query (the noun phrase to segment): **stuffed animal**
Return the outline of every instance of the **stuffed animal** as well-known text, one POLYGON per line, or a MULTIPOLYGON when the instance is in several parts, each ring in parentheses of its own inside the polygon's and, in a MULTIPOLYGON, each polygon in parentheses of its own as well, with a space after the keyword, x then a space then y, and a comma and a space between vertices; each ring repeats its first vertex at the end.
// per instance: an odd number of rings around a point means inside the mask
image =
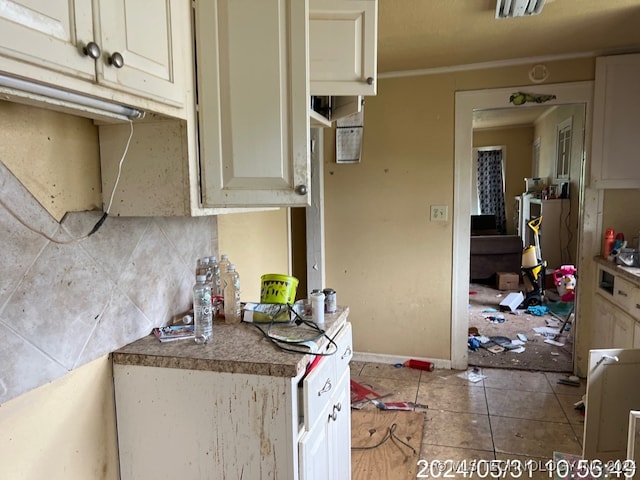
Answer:
POLYGON ((573 265, 564 265, 554 271, 554 282, 561 297, 561 301, 566 302, 573 302, 575 299, 576 280, 575 275, 577 271, 573 265))

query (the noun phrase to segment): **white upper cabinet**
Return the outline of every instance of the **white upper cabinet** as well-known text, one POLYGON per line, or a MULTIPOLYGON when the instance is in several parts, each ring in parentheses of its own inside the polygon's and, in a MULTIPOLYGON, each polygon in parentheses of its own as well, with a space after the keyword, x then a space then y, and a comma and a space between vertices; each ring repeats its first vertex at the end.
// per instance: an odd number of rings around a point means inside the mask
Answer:
POLYGON ((596 59, 596 73, 595 80, 591 170, 592 186, 596 188, 640 188, 640 136, 638 130, 640 119, 640 54, 600 57, 596 59))
POLYGON ((201 0, 196 2, 195 28, 198 96, 199 148, 203 207, 303 206, 309 204, 310 171, 308 49, 308 9, 306 0, 201 0))
POLYGON ((309 9, 309 42, 310 88, 311 95, 376 95, 377 84, 377 0, 310 0, 309 9))
POLYGON ((184 72, 192 63, 192 57, 183 58, 186 42, 190 42, 188 7, 178 0, 82 0, 0 0, 0 71, 28 79, 158 112, 184 117, 185 113, 178 113, 175 109, 184 107, 186 85, 184 72), (152 99, 153 105, 138 99, 152 99))

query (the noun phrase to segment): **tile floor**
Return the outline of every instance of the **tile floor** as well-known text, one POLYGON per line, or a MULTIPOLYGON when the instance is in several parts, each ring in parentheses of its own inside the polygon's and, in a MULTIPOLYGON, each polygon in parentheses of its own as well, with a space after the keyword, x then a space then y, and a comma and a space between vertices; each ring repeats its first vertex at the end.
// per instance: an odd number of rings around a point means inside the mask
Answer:
MULTIPOLYGON (((366 379, 394 393, 384 401, 410 401, 427 406, 421 459, 458 461, 465 460, 499 460, 518 459, 544 462, 552 458, 555 451, 581 456, 584 416, 572 406, 583 397, 586 381, 579 387, 558 384, 556 380, 567 375, 558 373, 482 368, 479 372, 487 377, 475 383, 459 377, 460 371, 444 370, 426 372, 384 364, 357 362, 351 364, 351 376, 366 379)), ((549 478, 549 472, 539 472, 525 478, 549 478)))

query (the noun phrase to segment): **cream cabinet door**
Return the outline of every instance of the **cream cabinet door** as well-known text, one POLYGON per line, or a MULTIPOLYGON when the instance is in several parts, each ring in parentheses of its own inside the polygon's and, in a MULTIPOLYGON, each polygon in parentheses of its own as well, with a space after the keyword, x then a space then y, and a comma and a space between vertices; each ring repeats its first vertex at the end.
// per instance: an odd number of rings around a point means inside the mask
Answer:
MULTIPOLYGON (((94 60, 83 53, 83 47, 93 40, 92 4, 91 0, 0 0, 0 55, 16 60, 33 67, 44 67, 50 70, 90 80, 95 79, 95 67, 94 60)), ((34 73, 28 73, 34 78, 45 80, 42 70, 36 68, 34 73)), ((13 70, 5 65, 5 60, 0 57, 0 71, 13 70)))
POLYGON ((589 357, 589 368, 587 380, 586 407, 583 448, 583 458, 587 460, 597 460, 606 461, 626 458, 626 451, 628 435, 629 411, 640 409, 640 385, 637 380, 640 376, 640 349, 612 349, 610 350, 591 350, 589 357))
POLYGON ((377 0, 310 0, 309 30, 310 87, 312 95, 376 95, 377 60, 377 0))
POLYGON ((181 18, 183 8, 177 0, 99 0, 98 23, 102 55, 96 64, 98 82, 106 84, 110 87, 181 107, 185 101, 183 68, 192 68, 190 49, 182 48, 181 39, 186 36, 179 34, 187 28, 191 19, 185 15, 181 18))
POLYGON ((637 126, 640 120, 640 54, 629 54, 596 58, 592 145, 592 183, 595 188, 640 188, 640 138, 637 134, 637 126))
POLYGON ((307 52, 308 38, 308 9, 306 0, 198 0, 196 4, 196 35, 200 162, 203 207, 228 206, 303 206, 309 203, 310 168, 309 97, 307 52))

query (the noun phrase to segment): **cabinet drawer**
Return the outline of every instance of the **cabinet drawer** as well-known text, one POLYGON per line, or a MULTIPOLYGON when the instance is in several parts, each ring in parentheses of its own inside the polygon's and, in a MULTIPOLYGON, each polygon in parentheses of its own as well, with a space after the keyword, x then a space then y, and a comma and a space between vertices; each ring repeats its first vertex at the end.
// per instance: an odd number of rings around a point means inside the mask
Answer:
POLYGON ((614 283, 613 301, 626 311, 631 312, 635 307, 634 299, 636 296, 637 287, 630 282, 616 275, 614 283))
POLYGON ((335 375, 337 379, 341 378, 345 370, 349 368, 349 363, 353 355, 352 342, 352 329, 350 323, 346 323, 340 332, 335 336, 333 340, 337 349, 335 356, 335 368, 336 372, 335 375))
POLYGON ((331 355, 323 358, 320 362, 303 381, 303 400, 304 406, 305 428, 310 429, 320 417, 337 385, 337 379, 335 376, 335 356, 331 355))

